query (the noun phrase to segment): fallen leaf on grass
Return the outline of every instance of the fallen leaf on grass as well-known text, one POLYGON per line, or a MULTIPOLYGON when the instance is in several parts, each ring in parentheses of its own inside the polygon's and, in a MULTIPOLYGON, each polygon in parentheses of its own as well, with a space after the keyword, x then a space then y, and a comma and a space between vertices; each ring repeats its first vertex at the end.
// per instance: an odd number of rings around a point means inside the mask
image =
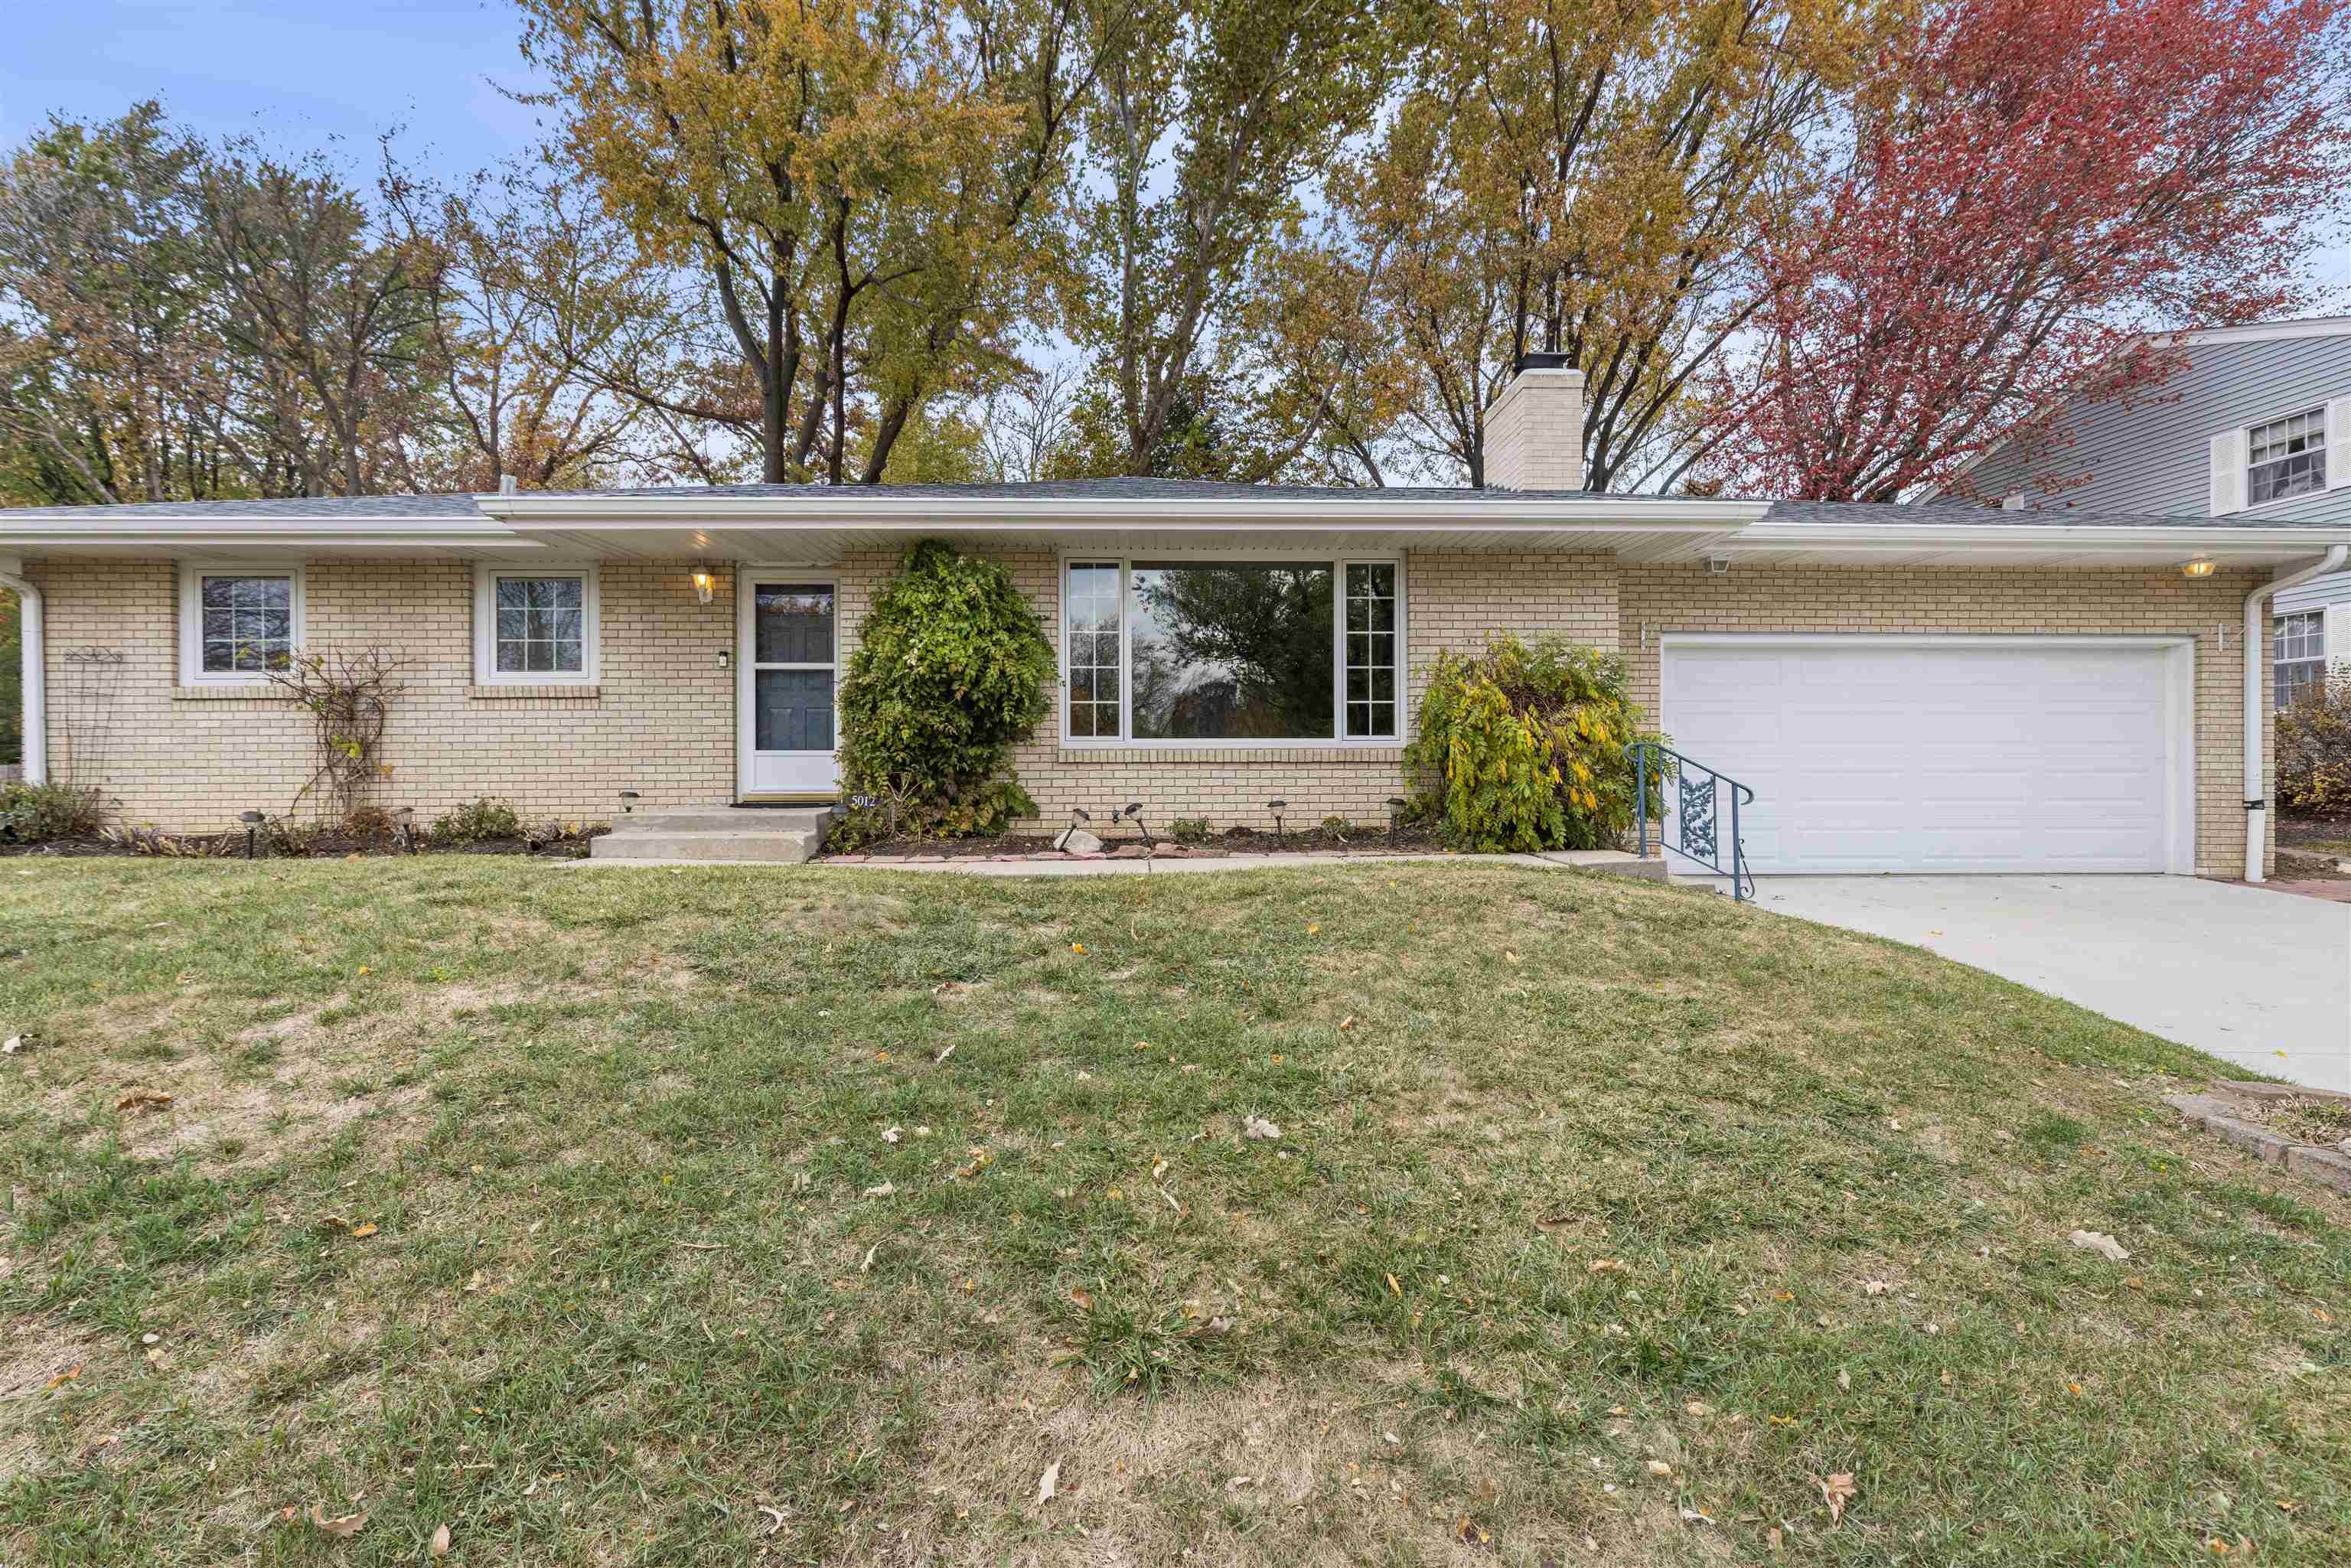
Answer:
POLYGON ((1593 1260, 1587 1264, 1587 1271, 1591 1273, 1615 1272, 1627 1272, 1627 1267, 1621 1260, 1603 1259, 1593 1260))
POLYGON ((1277 1140, 1282 1135, 1279 1126, 1261 1116, 1252 1115, 1245 1121, 1245 1137, 1257 1140, 1277 1140))
POLYGON ((1090 1293, 1081 1287, 1073 1287, 1068 1293, 1068 1298, 1082 1311, 1091 1311, 1094 1302, 1090 1293))
POLYGON ((864 1189, 863 1196, 870 1197, 883 1197, 893 1196, 895 1191, 894 1185, 887 1180, 883 1183, 864 1189))
POLYGON ((1662 1478, 1670 1477, 1672 1473, 1670 1465, 1661 1460, 1652 1459, 1646 1461, 1646 1467, 1649 1474, 1662 1478))
POLYGON ((893 1145, 899 1143, 902 1137, 902 1129, 894 1125, 885 1130, 881 1135, 883 1142, 893 1145))
POLYGON ((1867 1280, 1863 1282, 1863 1289, 1865 1294, 1875 1296, 1886 1293, 1889 1288, 1885 1281, 1878 1280, 1867 1280))
POLYGON ((149 1090, 136 1090, 120 1099, 115 1108, 119 1112, 144 1112, 167 1108, 173 1103, 173 1096, 169 1093, 149 1090))
POLYGON ((434 1559, 445 1558, 451 1548, 451 1531, 449 1526, 444 1523, 436 1528, 428 1543, 428 1554, 434 1559))
POLYGON ((1837 1472, 1820 1479, 1819 1483, 1834 1522, 1840 1522, 1846 1504, 1857 1495, 1854 1474, 1848 1472, 1837 1472))
POLYGON ((329 1520, 324 1513, 322 1506, 313 1503, 308 1516, 315 1528, 326 1534, 340 1538, 348 1538, 356 1534, 368 1521, 368 1514, 362 1511, 329 1520))
POLYGON ((0 1055, 17 1055, 24 1048, 24 1038, 20 1035, 11 1035, 4 1041, 0 1041, 0 1055))
MULTIPOLYGON (((1337 1027, 1339 1030, 1345 1030, 1352 1027, 1355 1020, 1353 1015, 1350 1015, 1341 1020, 1337 1027)), ((14 1049, 14 1040, 10 1043, 10 1050, 14 1049)))
POLYGON ((476 1270, 471 1275, 464 1289, 466 1293, 477 1292, 484 1289, 486 1282, 482 1270, 476 1270))
POLYGON ((353 1237, 362 1239, 376 1234, 379 1227, 371 1221, 354 1228, 351 1233, 353 1237))
POLYGON ((2070 1233, 2068 1239, 2076 1248, 2098 1252, 2112 1261, 2117 1262, 2128 1260, 2132 1256, 2113 1236, 2104 1233, 2081 1229, 2076 1229, 2070 1233))
POLYGON ((1046 1468, 1040 1480, 1036 1500, 1037 1505, 1041 1506, 1053 1499, 1057 1494, 1058 1479, 1062 1466, 1062 1460, 1058 1458, 1046 1468))
POLYGON ((79 1380, 87 1362, 78 1364, 68 1370, 56 1374, 47 1380, 46 1388, 54 1389, 67 1383, 79 1380))

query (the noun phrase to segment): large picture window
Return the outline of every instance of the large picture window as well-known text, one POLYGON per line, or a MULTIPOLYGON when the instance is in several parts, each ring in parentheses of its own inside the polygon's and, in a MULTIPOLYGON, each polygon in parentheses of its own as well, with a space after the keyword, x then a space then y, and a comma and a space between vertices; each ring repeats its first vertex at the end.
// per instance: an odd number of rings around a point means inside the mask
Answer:
POLYGON ((1397 566, 1390 560, 1071 560, 1065 569, 1063 645, 1067 681, 1064 734, 1074 742, 1130 741, 1142 744, 1329 742, 1396 739, 1402 603, 1397 566))

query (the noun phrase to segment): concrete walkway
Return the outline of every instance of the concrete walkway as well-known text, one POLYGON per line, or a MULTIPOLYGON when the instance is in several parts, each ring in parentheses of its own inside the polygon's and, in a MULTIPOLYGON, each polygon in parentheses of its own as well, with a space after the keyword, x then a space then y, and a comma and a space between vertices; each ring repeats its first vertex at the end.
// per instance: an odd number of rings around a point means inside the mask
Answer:
POLYGON ((2262 888, 2178 876, 1970 876, 1771 877, 1759 880, 1757 904, 1764 910, 1882 936, 1925 947, 2260 1072, 2335 1091, 2351 1091, 2351 907, 2262 888))
MULTIPOLYGON (((1594 870, 1660 881, 1665 879, 1664 862, 1653 858, 1646 862, 1614 850, 1482 856, 1420 852, 1337 854, 1277 853, 1156 860, 1129 859, 997 861, 967 857, 925 861, 880 861, 845 863, 820 861, 810 863, 810 870, 879 871, 994 877, 1054 878, 1184 874, 1257 870, 1328 868, 1352 864, 1447 862, 1458 863, 1509 863, 1538 867, 1594 870)), ((651 859, 581 860, 563 862, 564 869, 618 869, 695 866, 705 870, 730 864, 747 869, 759 862, 724 862, 651 859)))

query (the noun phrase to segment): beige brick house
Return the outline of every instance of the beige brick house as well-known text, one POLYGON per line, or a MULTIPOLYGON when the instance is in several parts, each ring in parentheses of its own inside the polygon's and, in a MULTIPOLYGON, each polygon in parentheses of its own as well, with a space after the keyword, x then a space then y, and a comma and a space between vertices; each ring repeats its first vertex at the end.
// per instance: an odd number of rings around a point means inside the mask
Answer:
POLYGON ((1424 673, 1442 649, 1477 649, 1490 634, 1562 632, 1627 659, 1641 699, 1681 751, 1754 789, 1741 830, 1758 872, 2115 871, 2239 876, 2262 871, 2267 637, 2245 635, 2278 583, 2342 559, 2351 529, 2319 524, 1591 494, 1581 489, 1579 376, 1542 364, 1524 370, 1492 413, 1494 489, 1338 490, 1124 479, 998 486, 768 486, 152 505, 0 512, 0 580, 26 590, 27 771, 106 789, 128 818, 194 831, 285 808, 309 769, 305 726, 257 672, 291 647, 381 648, 405 660, 380 799, 428 817, 486 793, 536 813, 608 818, 629 790, 645 806, 716 806, 833 794, 833 690, 872 595, 908 543, 936 537, 1004 561, 1050 634, 1063 664, 1051 717, 1016 755, 1045 820, 1143 799, 1155 817, 1263 824, 1276 798, 1292 820, 1384 821, 1424 673))

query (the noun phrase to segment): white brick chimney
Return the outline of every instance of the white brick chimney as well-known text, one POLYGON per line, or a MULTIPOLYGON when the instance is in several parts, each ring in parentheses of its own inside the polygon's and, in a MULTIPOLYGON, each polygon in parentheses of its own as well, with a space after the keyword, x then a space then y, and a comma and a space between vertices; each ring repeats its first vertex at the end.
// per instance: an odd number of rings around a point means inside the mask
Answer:
POLYGON ((1483 476, 1488 486, 1513 490, 1581 489, 1583 486, 1582 397, 1583 378, 1562 353, 1532 353, 1523 356, 1515 375, 1486 413, 1483 476))

